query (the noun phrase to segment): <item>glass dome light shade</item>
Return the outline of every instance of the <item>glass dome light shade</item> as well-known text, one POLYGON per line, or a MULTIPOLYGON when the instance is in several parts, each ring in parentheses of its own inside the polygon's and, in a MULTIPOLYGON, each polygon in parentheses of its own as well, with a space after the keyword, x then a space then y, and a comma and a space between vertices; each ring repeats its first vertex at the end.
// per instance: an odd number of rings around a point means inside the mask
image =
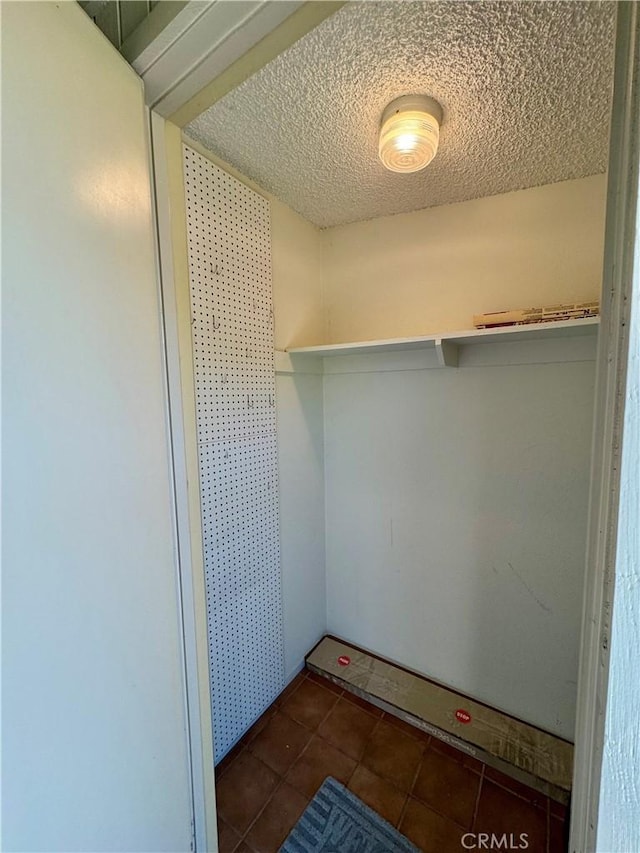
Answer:
POLYGON ((407 95, 394 100, 386 108, 382 117, 379 139, 379 157, 384 166, 389 170, 400 173, 408 173, 418 171, 426 167, 436 154, 439 140, 439 128, 442 118, 442 108, 433 98, 421 95, 407 95))

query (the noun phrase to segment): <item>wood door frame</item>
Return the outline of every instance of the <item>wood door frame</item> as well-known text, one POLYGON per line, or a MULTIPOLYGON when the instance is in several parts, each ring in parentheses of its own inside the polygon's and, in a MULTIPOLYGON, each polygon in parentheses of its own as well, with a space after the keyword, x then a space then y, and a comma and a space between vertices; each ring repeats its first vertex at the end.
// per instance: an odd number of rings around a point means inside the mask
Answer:
POLYGON ((152 178, 157 234, 158 262, 163 322, 163 332, 174 492, 174 517, 176 532, 183 633, 183 647, 191 768, 194 851, 216 853, 218 847, 207 611, 196 424, 195 382, 191 338, 186 217, 182 168, 182 143, 180 129, 150 110, 149 132, 152 157, 152 178))
POLYGON ((614 609, 613 602, 620 493, 620 478, 629 350, 629 334, 633 292, 638 194, 640 86, 638 63, 640 51, 640 22, 637 3, 618 3, 614 95, 611 128, 601 323, 598 350, 589 519, 577 712, 570 847, 571 853, 587 853, 596 849, 599 800, 608 694, 609 659, 614 609))

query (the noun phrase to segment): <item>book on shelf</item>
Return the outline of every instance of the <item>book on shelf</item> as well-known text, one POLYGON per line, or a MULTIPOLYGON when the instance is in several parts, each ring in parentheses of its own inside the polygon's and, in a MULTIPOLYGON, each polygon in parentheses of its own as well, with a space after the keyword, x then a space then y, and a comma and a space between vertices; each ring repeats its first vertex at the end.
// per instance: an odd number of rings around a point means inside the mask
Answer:
POLYGON ((475 315, 473 319, 473 326, 479 329, 518 325, 565 321, 576 319, 582 319, 599 316, 600 304, 598 300, 593 301, 559 304, 536 308, 519 309, 475 315))

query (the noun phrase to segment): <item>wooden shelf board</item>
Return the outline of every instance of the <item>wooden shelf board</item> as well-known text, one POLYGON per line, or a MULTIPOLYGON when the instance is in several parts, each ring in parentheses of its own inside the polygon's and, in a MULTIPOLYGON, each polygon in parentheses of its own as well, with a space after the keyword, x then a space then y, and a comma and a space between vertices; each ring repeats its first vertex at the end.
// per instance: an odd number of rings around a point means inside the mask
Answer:
POLYGON ((309 355, 326 357, 352 355, 360 355, 434 348, 441 347, 442 343, 457 346, 531 340, 540 340, 597 334, 600 318, 587 318, 575 320, 506 327, 495 329, 477 329, 420 337, 388 339, 294 348, 286 350, 292 356, 309 355))

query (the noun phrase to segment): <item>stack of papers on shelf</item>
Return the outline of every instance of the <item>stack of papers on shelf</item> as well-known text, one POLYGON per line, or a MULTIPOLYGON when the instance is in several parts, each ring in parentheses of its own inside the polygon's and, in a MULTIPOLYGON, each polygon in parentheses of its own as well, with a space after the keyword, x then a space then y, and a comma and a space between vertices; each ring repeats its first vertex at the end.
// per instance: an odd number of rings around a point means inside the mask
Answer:
POLYGON ((581 319, 598 316, 600 309, 600 304, 598 300, 585 302, 560 304, 539 308, 520 309, 476 315, 473 318, 473 324, 475 328, 491 328, 505 326, 558 321, 565 321, 573 319, 581 319))

